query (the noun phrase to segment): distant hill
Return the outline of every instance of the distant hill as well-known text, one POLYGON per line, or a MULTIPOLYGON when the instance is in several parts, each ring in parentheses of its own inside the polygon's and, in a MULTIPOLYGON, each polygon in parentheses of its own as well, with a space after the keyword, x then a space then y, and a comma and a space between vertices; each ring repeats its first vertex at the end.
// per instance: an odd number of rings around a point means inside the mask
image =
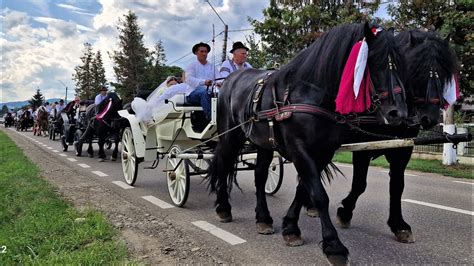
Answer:
MULTIPOLYGON (((25 101, 20 101, 10 102, 0 103, 0 110, 5 104, 9 109, 13 109, 20 108, 29 104, 29 101, 27 100, 25 101)), ((51 99, 47 99, 46 101, 50 103, 58 102, 61 99, 59 98, 53 98, 51 99)))

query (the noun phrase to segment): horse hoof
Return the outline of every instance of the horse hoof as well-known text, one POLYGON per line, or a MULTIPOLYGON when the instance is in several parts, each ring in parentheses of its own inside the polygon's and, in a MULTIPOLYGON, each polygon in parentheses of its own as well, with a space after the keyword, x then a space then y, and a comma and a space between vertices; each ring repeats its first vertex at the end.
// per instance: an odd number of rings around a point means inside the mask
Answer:
POLYGON ((116 161, 117 159, 118 158, 111 157, 110 161, 111 160, 112 161, 116 161))
POLYGON ((217 214, 220 220, 220 222, 225 223, 231 222, 233 218, 232 219, 232 214, 229 212, 217 212, 217 214))
POLYGON ((100 158, 99 157, 98 162, 104 162, 106 160, 104 158, 100 158))
POLYGON ((327 255, 327 257, 326 257, 328 261, 331 265, 349 265, 349 257, 344 255, 327 255))
POLYGON ((303 245, 304 242, 301 236, 291 234, 289 235, 283 235, 284 240, 286 245, 292 247, 300 246, 303 245))
POLYGON ((272 234, 274 233, 274 229, 272 225, 273 224, 260 223, 256 223, 257 231, 259 234, 268 235, 272 234))
POLYGON ((315 208, 307 208, 306 211, 307 216, 312 217, 319 217, 319 211, 315 208))
POLYGON ((413 234, 411 231, 412 230, 400 230, 395 233, 396 240, 402 243, 414 243, 415 241, 413 234))
POLYGON ((345 220, 344 222, 338 214, 336 217, 336 223, 342 228, 349 228, 351 224, 351 222, 349 221, 346 222, 345 220))

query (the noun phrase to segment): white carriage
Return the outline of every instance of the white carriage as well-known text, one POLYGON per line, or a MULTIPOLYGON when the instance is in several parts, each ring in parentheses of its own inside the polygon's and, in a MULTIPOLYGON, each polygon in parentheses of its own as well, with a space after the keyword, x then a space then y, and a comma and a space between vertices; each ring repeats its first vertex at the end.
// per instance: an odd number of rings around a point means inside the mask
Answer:
MULTIPOLYGON (((217 98, 211 98, 211 104, 212 116, 211 120, 201 132, 195 130, 191 121, 191 113, 202 110, 201 106, 188 106, 184 104, 185 94, 178 94, 165 101, 167 112, 163 120, 145 123, 139 121, 135 115, 125 110, 118 111, 120 115, 128 120, 129 124, 124 130, 122 136, 122 145, 121 158, 124 177, 127 184, 133 185, 137 178, 139 163, 151 161, 152 165, 145 168, 156 168, 161 158, 166 160, 165 170, 169 194, 173 204, 180 207, 185 204, 189 193, 191 176, 197 176, 204 177, 207 173, 207 169, 213 156, 213 148, 217 140, 216 122, 217 98)), ((266 184, 266 194, 275 194, 281 186, 283 175, 283 158, 275 153, 275 157, 269 168, 268 180, 266 184)), ((239 155, 239 162, 237 170, 253 170, 255 166, 256 152, 248 151, 239 155)))

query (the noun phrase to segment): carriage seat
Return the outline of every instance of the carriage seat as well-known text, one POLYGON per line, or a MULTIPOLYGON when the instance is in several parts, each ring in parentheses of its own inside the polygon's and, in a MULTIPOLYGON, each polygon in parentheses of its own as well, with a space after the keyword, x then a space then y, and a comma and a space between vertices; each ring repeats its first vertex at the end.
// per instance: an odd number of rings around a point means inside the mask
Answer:
POLYGON ((180 93, 175 95, 169 99, 166 99, 165 102, 166 104, 170 104, 174 103, 175 109, 179 111, 202 111, 202 107, 199 105, 191 104, 186 102, 186 96, 184 93, 180 93))

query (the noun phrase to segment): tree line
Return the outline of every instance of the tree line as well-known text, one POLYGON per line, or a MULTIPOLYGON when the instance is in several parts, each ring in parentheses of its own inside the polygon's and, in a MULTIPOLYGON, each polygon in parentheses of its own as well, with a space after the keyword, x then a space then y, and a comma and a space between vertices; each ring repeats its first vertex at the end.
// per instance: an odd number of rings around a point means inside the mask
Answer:
MULTIPOLYGON (((388 13, 392 18, 374 20, 374 14, 380 7, 382 1, 347 1, 333 0, 329 1, 311 0, 270 0, 268 7, 263 10, 263 20, 247 17, 255 32, 245 38, 250 50, 248 61, 256 68, 269 68, 285 64, 299 51, 305 48, 330 28, 342 24, 369 21, 388 28, 393 26, 397 32, 416 28, 438 31, 442 37, 448 40, 456 52, 461 64, 460 87, 464 95, 471 95, 474 90, 474 80, 468 78, 473 76, 472 56, 474 35, 472 28, 472 21, 474 17, 472 0, 451 1, 423 1, 419 0, 409 1, 392 1, 388 3, 388 13)), ((119 33, 118 40, 119 49, 108 53, 114 64, 113 68, 116 81, 110 83, 125 101, 129 101, 141 91, 151 90, 159 84, 169 75, 179 75, 182 71, 179 67, 166 65, 166 58, 163 43, 159 40, 151 50, 143 45, 143 36, 137 22, 138 18, 134 12, 130 11, 119 20, 117 27, 119 33)), ((76 67, 73 77, 76 83, 76 93, 82 98, 90 98, 97 93, 97 86, 106 83, 100 52, 94 53, 90 44, 85 44, 84 54, 81 58, 82 64, 76 67)))

